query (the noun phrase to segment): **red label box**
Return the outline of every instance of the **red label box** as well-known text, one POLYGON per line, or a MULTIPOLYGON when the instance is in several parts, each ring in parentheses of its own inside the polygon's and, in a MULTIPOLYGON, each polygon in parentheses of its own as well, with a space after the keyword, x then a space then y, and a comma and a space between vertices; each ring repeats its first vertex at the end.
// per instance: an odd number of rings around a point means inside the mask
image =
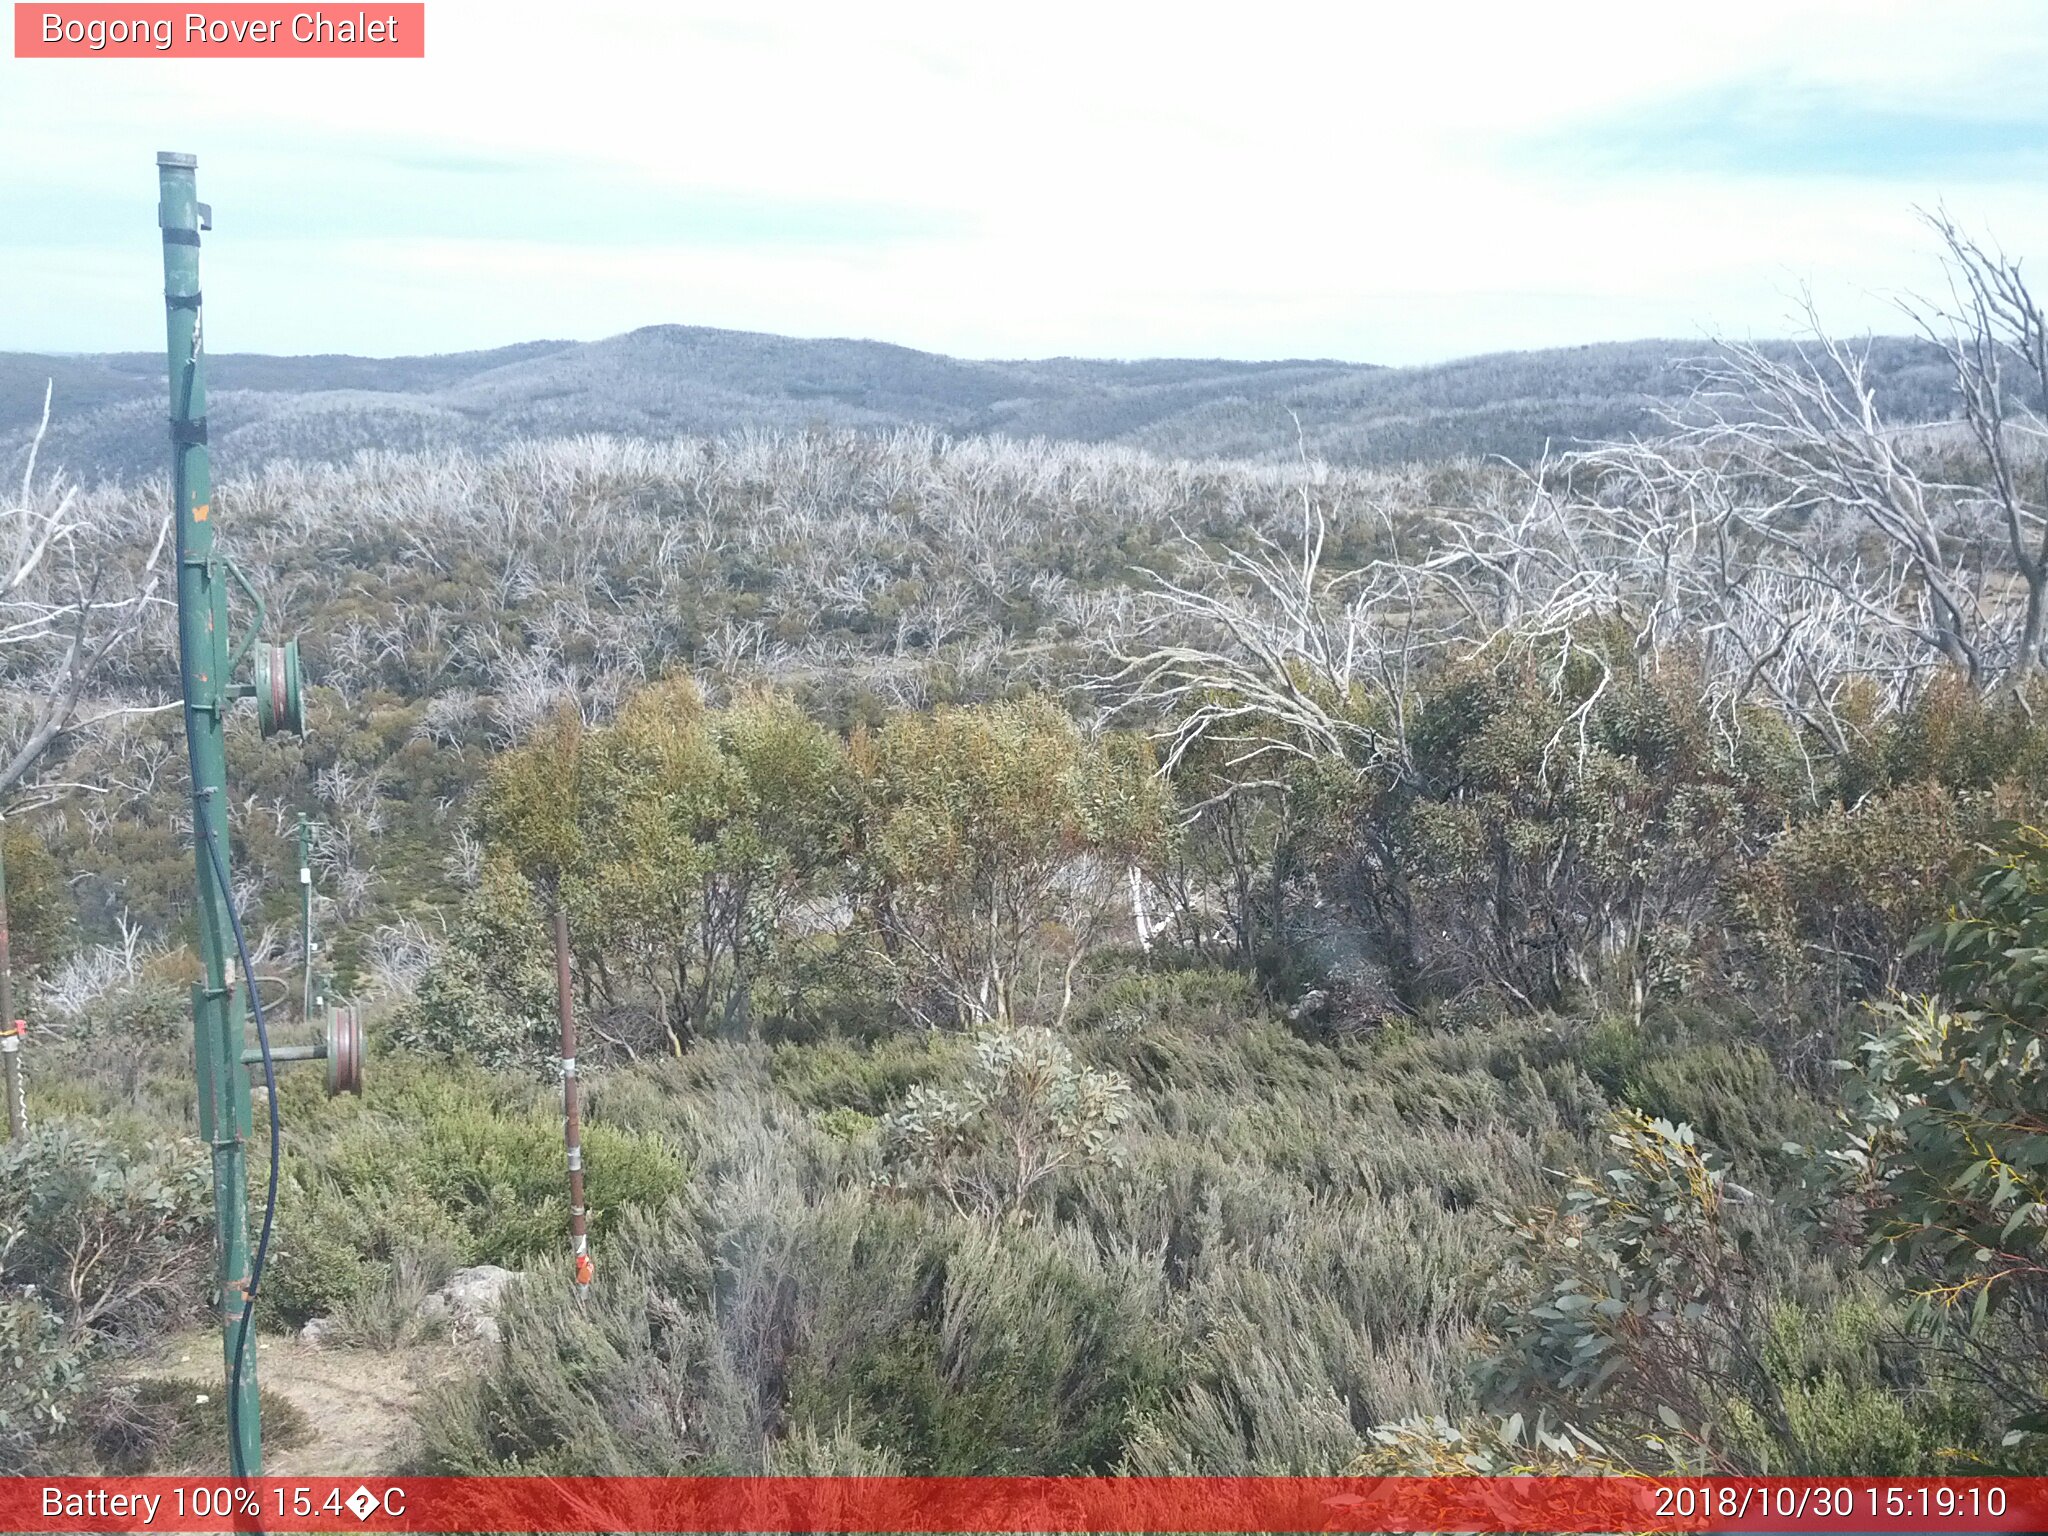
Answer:
POLYGON ((373 3, 358 6, 237 3, 186 5, 98 3, 28 3, 18 0, 14 7, 14 53, 17 58, 425 58, 425 3, 373 3))
POLYGON ((1973 1536, 2048 1530, 2048 1479, 1662 1478, 1620 1477, 1131 1477, 1052 1477, 312 1478, 0 1478, 0 1529, 19 1532, 238 1532, 487 1533, 491 1532, 768 1533, 772 1536, 985 1533, 1533 1533, 1908 1533, 1973 1536))

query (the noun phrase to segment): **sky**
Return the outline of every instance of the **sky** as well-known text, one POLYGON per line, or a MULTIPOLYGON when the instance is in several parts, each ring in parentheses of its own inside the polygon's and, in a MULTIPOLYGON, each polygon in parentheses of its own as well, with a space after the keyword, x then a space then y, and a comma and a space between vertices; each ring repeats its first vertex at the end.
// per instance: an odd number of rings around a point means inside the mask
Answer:
POLYGON ((1934 241, 1914 209, 1937 206, 2012 253, 2048 252, 2048 4, 1719 2, 1711 6, 1332 3, 961 5, 428 0, 425 60, 0 60, 0 350, 152 350, 163 345, 154 152, 193 151, 215 224, 203 253, 209 346, 216 351, 389 354, 461 351, 545 337, 592 339, 659 322, 874 339, 970 357, 1314 357, 1394 364, 1633 337, 1786 336, 1807 288, 1832 330, 1900 332, 1899 298, 1939 286, 1934 241))

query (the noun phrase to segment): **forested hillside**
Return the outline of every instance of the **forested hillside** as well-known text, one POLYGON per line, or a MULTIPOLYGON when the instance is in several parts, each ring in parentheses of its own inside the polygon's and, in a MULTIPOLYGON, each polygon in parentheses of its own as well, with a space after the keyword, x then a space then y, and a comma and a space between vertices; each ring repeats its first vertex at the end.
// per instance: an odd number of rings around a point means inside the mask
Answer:
MULTIPOLYGON (((477 354, 391 359, 225 355, 209 359, 212 437, 224 462, 251 467, 277 458, 341 462, 360 450, 495 449, 533 438, 593 432, 652 435, 924 426, 947 433, 1126 444, 1173 457, 1274 459, 1307 449, 1338 465, 1389 466, 1473 455, 1528 461, 1555 445, 1655 431, 1654 408, 1682 399, 1694 382, 1688 364, 1712 353, 1706 342, 1649 341, 1480 357, 1431 367, 1381 368, 1326 361, 966 361, 865 341, 803 339, 662 325, 593 343, 539 342, 477 354)), ((161 357, 140 352, 82 359, 0 354, 0 444, 21 444, 39 415, 46 381, 54 384, 56 418, 47 452, 84 481, 147 474, 161 468, 161 357)), ((1871 344, 1872 375, 1888 417, 1900 423, 1948 419, 1953 395, 1939 351, 1929 343, 1883 338, 1871 344)))
MULTIPOLYGON (((643 373, 650 413, 713 408, 661 360, 679 351, 740 400, 795 375, 756 346, 657 332, 421 378, 365 371, 350 387, 488 424, 505 442, 236 468, 236 426, 216 429, 218 527, 312 679, 304 738, 231 730, 235 890, 280 1038, 298 1038, 296 818, 311 815, 321 990, 370 1010, 367 1094, 326 1101, 312 1072, 281 1079, 283 1183, 260 1316, 334 1351, 444 1351, 402 1465, 445 1472, 1288 1472, 1545 1469, 1904 1474, 2041 1467, 2048 1227, 2039 980, 2048 838, 2023 824, 2048 780, 2039 456, 1961 345, 1949 359, 1973 413, 1948 434, 1895 431, 1883 401, 1944 398, 1919 351, 1728 349, 1657 436, 1508 464, 1467 456, 1369 468, 1317 455, 1363 409, 1422 420, 1590 409, 1547 385, 1570 361, 1503 360, 1422 374, 1246 369, 1228 388, 1310 408, 1244 459, 904 427, 536 438, 643 373), (551 919, 570 931, 596 1279, 586 1303, 569 1288, 551 919), (487 1328, 425 1303, 458 1267, 517 1270, 487 1328)), ((136 1364, 149 1341, 205 1315, 210 1217, 190 1089, 191 853, 168 605, 138 599, 93 674, 87 706, 8 793, 5 850, 29 1049, 31 1138, 0 1160, 0 1339, 25 1366, 0 1379, 0 1460, 26 1467, 219 1465, 216 1421, 136 1364)), ((16 583, 34 597, 140 591, 162 515, 157 487, 54 483, 55 434, 12 516, 74 531, 16 583)), ((859 349, 802 355, 831 410, 1045 411, 975 365, 859 349)), ((1206 365, 1040 365, 1041 386, 1114 397, 1126 437, 1201 415, 1206 365)), ((12 663, 9 728, 24 740, 78 655, 59 631, 12 663)), ((1647 348, 1587 355, 1588 401, 1678 389, 1647 348)))

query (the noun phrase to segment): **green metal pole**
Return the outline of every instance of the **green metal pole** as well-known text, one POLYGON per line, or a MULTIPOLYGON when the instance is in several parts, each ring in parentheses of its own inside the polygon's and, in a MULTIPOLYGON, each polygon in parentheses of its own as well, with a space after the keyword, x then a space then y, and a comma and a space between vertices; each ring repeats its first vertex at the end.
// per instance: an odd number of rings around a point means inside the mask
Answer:
POLYGON ((252 1117, 249 1075, 243 1063, 243 1000, 229 963, 229 895, 214 872, 209 836, 225 861, 229 838, 224 728, 233 693, 229 685, 230 641, 226 568, 217 555, 205 426, 204 347, 199 270, 199 234, 211 216, 196 199, 196 156, 158 154, 169 370, 172 510, 177 535, 180 662, 192 787, 202 978, 193 991, 195 1059, 201 1137, 211 1146, 224 1361, 231 1386, 228 1397, 232 1468, 243 1477, 260 1474, 259 1402, 253 1331, 247 1331, 238 1372, 234 1344, 249 1296, 246 1157, 252 1117))

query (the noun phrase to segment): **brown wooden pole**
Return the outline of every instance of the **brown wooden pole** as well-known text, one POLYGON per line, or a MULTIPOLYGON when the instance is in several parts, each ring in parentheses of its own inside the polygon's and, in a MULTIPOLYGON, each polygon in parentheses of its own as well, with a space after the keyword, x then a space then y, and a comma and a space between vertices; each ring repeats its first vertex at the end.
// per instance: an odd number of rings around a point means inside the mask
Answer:
POLYGON ((6 1097, 9 1140, 18 1142, 27 1139, 27 1121, 24 1070, 21 1052, 26 1027, 16 1020, 0 1026, 0 1062, 4 1062, 5 1074, 4 1091, 6 1097))
POLYGON ((27 1130, 24 1073, 21 1051, 25 1029, 15 1021, 5 870, 5 826, 0 822, 0 1058, 4 1058, 6 1109, 10 1141, 25 1140, 27 1130))
POLYGON ((561 1060, 565 1122, 565 1141, 569 1184, 573 1274, 578 1300, 586 1298, 593 1271, 588 1249, 581 1136, 576 1028, 571 987, 571 964, 568 921, 565 907, 558 895, 553 907, 553 931, 557 977, 557 995, 561 1034, 561 1060))

